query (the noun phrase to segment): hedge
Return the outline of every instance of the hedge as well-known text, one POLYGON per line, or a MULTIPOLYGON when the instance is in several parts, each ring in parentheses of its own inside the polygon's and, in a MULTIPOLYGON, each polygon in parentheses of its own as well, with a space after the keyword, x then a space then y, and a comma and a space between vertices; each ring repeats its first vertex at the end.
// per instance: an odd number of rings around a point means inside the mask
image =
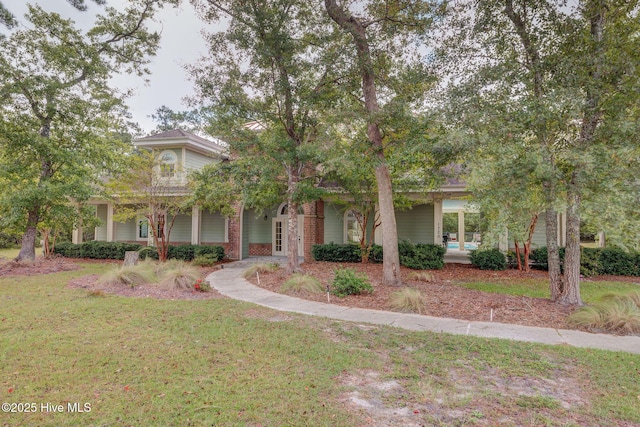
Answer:
MULTIPOLYGON (((602 275, 611 275, 640 276, 640 253, 634 252, 628 252, 622 249, 614 247, 606 248, 581 248, 581 264, 580 268, 581 274, 585 276, 602 275)), ((530 257, 535 267, 548 270, 548 263, 547 248, 544 247, 533 250, 530 257)), ((565 248, 560 248, 560 252, 561 268, 564 261, 565 248)))
POLYGON ((75 244, 68 242, 57 243, 54 248, 54 253, 64 257, 77 258, 106 259, 118 259, 123 260, 126 251, 138 251, 142 246, 134 243, 114 242, 92 241, 79 244, 75 244))
POLYGON ((484 250, 475 250, 471 252, 470 260, 472 265, 482 270, 505 270, 507 266, 507 260, 505 255, 497 247, 492 249, 484 250))
MULTIPOLYGON (((134 243, 91 241, 79 244, 75 244, 68 242, 58 243, 54 249, 54 253, 64 257, 77 258, 108 259, 118 259, 123 260, 126 251, 139 251, 142 259, 150 258, 154 259, 158 259, 158 254, 156 248, 144 246, 134 243)), ((168 258, 189 261, 193 260, 197 256, 212 254, 216 255, 219 260, 223 259, 225 255, 224 248, 220 246, 198 245, 179 245, 177 246, 169 246, 168 253, 168 258)))
MULTIPOLYGON (((400 264, 409 268, 418 269, 442 269, 444 265, 444 258, 445 250, 442 246, 430 244, 416 244, 406 241, 400 241, 399 246, 400 264)), ((339 244, 331 243, 329 244, 314 245, 312 248, 312 255, 316 261, 339 262, 359 262, 362 260, 360 247, 353 244, 339 244)), ((378 245, 373 245, 369 254, 369 262, 380 263, 383 261, 383 255, 382 246, 378 245)))

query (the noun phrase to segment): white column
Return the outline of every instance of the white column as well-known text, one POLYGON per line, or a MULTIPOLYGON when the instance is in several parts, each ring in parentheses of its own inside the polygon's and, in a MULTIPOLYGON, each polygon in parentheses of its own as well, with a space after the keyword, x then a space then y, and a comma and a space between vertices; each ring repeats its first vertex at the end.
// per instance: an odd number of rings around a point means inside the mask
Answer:
POLYGON ((113 204, 109 203, 107 205, 107 218, 106 222, 107 228, 107 236, 106 238, 107 242, 113 242, 115 234, 114 233, 114 224, 113 217, 114 209, 113 204))
POLYGON ((77 244, 78 244, 82 243, 83 237, 83 232, 82 227, 80 224, 78 227, 73 229, 72 234, 72 243, 77 244))
POLYGON ((434 244, 439 245, 443 244, 443 203, 441 199, 435 199, 434 202, 434 244))
POLYGON ((504 252, 508 251, 509 247, 509 240, 508 231, 506 227, 505 228, 504 234, 501 234, 499 238, 499 247, 500 251, 504 252))
POLYGON ((458 234, 459 250, 463 251, 464 249, 465 237, 464 238, 465 230, 464 215, 464 211, 459 209, 458 214, 458 234))
POLYGON ((193 206, 192 211, 192 215, 191 220, 192 218, 191 231, 191 244, 197 245, 200 244, 200 233, 201 221, 200 210, 198 206, 193 206))
POLYGON ((598 247, 603 248, 606 246, 606 242, 605 235, 604 231, 600 231, 599 233, 598 231, 598 247))

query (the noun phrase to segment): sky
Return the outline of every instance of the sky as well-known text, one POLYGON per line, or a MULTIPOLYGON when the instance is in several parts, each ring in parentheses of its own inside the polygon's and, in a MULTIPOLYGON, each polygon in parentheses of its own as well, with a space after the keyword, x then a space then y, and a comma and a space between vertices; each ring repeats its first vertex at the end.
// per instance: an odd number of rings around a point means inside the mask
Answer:
MULTIPOLYGON (((134 121, 138 122, 146 135, 156 126, 150 116, 160 106, 165 105, 176 111, 190 109, 183 101, 184 97, 194 94, 193 85, 182 65, 192 63, 208 52, 200 32, 206 26, 198 18, 192 6, 184 0, 179 8, 167 7, 156 16, 156 22, 150 23, 150 27, 161 32, 161 46, 156 56, 148 66, 153 73, 145 78, 149 80, 147 84, 144 78, 131 75, 116 76, 112 82, 121 89, 131 89, 135 92, 128 102, 134 121)), ((4 0, 3 4, 15 15, 23 28, 31 25, 24 16, 27 11, 27 3, 38 4, 45 10, 59 13, 63 17, 73 19, 80 28, 87 29, 91 27, 95 15, 104 11, 104 7, 87 0, 88 12, 78 12, 65 0, 4 0)), ((107 0, 107 5, 122 10, 127 0, 107 0)))

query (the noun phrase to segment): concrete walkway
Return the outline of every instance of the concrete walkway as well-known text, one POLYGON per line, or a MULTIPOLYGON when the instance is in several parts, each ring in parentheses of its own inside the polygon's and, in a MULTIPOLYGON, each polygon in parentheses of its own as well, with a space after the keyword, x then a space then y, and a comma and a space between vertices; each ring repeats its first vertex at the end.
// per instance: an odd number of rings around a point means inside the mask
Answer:
POLYGON ((292 312, 340 320, 392 326, 414 331, 429 331, 481 337, 510 339, 520 341, 618 351, 640 354, 640 336, 616 336, 605 334, 595 334, 577 331, 515 325, 492 322, 478 322, 401 313, 346 307, 332 304, 315 302, 271 292, 253 285, 242 278, 242 272, 254 262, 281 262, 284 261, 269 257, 264 259, 256 258, 225 264, 224 268, 210 274, 206 278, 217 291, 231 298, 257 304, 277 310, 292 312))

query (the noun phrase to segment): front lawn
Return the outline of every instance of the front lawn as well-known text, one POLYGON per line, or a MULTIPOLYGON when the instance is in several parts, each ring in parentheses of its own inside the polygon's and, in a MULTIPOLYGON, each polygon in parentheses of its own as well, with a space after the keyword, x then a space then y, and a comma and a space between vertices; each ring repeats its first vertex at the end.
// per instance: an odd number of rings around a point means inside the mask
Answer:
POLYGON ((18 407, 18 403, 36 403, 35 413, 0 413, 0 425, 158 425, 217 425, 224 426, 247 425, 409 425, 614 425, 629 422, 640 423, 639 355, 428 333, 416 333, 385 327, 350 323, 278 312, 226 299, 196 300, 165 300, 119 297, 65 286, 74 277, 105 272, 110 265, 86 264, 82 270, 37 276, 0 276, 0 401, 18 407), (41 410, 63 405, 63 413, 41 410), (90 411, 68 412, 79 407, 90 411))

